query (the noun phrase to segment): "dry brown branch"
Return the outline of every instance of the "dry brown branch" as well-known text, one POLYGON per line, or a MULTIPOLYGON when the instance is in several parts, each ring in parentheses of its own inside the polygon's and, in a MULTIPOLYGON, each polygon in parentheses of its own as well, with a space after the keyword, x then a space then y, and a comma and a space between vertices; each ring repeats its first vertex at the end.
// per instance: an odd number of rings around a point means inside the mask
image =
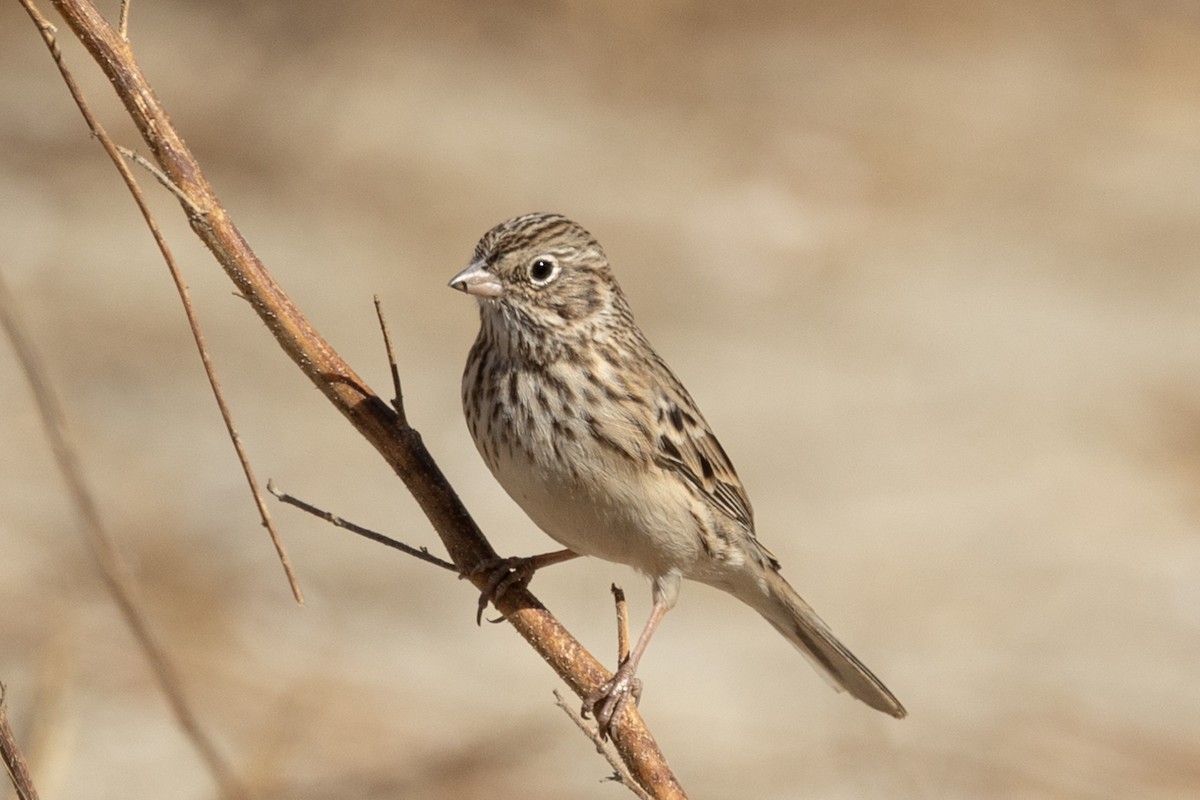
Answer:
MULTIPOLYGON (((302 605, 304 601, 303 594, 280 534, 275 526, 258 481, 252 468, 221 387, 185 281, 169 247, 145 201, 139 185, 126 165, 116 157, 117 153, 147 168, 160 182, 169 187, 174 187, 155 166, 139 155, 125 148, 116 146, 98 121, 89 118, 89 124, 118 167, 154 238, 167 265, 183 306, 193 338, 211 389, 263 525, 267 530, 295 601, 302 605)), ((81 110, 87 106, 80 96, 81 110)), ((126 12, 128 5, 122 4, 122 13, 126 12)), ((123 15, 122 24, 127 21, 123 15)))
POLYGON ((152 630, 135 591, 131 572, 104 526, 98 508, 84 479, 73 442, 69 436, 59 402, 47 378, 42 359, 24 333, 6 284, 0 275, 0 324, 4 327, 28 381, 53 453, 74 505, 82 520, 85 537, 105 585, 142 650, 180 726, 200 755, 227 799, 247 796, 191 709, 173 664, 152 630))
MULTIPOLYGON (((296 603, 303 604, 303 595, 280 535, 274 524, 221 388, 187 287, 174 256, 146 202, 140 186, 122 157, 141 165, 185 203, 186 199, 156 166, 128 148, 117 146, 90 110, 61 56, 52 30, 36 10, 22 0, 35 18, 58 66, 89 127, 113 161, 140 211, 167 265, 183 307, 200 358, 219 410, 263 524, 267 530, 296 603)), ((128 4, 122 3, 122 40, 127 22, 128 4)))
MULTIPOLYGON (((51 0, 58 11, 107 76, 164 173, 187 200, 181 203, 195 232, 216 257, 241 294, 246 297, 286 353, 379 453, 400 477, 432 523, 459 570, 465 572, 497 555, 468 513, 412 427, 401 425, 396 413, 370 389, 315 330, 274 281, 227 214, 138 67, 128 42, 86 0, 51 0)), ((526 588, 513 588, 497 601, 498 609, 578 696, 584 698, 611 677, 609 672, 571 636, 526 588)), ((656 798, 681 798, 685 795, 635 708, 628 706, 613 735, 615 748, 637 782, 656 798)), ((482 572, 470 578, 481 589, 487 577, 482 572)))
POLYGON ((38 800, 38 794, 34 786, 25 760, 18 746, 8 721, 5 703, 6 697, 6 687, 0 682, 0 757, 6 768, 19 800, 38 800))
POLYGON ((628 659, 630 647, 628 607, 623 589, 615 584, 611 584, 611 590, 614 598, 617 621, 618 643, 618 664, 622 664, 628 659))
MULTIPOLYGON (((281 538, 271 519, 270 513, 234 423, 209 354, 189 292, 173 254, 144 198, 140 187, 122 156, 144 165, 157 179, 170 187, 171 183, 156 167, 129 150, 116 145, 98 120, 91 112, 61 55, 53 28, 30 2, 21 1, 37 25, 66 83, 92 132, 99 140, 121 175, 142 215, 166 263, 181 300, 196 347, 226 428, 263 523, 268 532, 296 602, 303 604, 303 595, 281 538)), ((127 22, 127 4, 122 4, 122 39, 127 22)))
POLYGON ((272 481, 268 481, 267 490, 281 502, 295 507, 319 518, 336 527, 342 528, 426 562, 459 575, 459 570, 455 565, 433 555, 424 547, 414 547, 372 530, 368 529, 293 496, 277 488, 272 481))

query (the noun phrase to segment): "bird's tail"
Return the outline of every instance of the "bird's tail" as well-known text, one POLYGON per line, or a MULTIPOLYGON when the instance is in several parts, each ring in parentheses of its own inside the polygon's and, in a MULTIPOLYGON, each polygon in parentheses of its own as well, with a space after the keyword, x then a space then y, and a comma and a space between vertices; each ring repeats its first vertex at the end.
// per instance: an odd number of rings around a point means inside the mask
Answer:
POLYGON ((829 628, 783 577, 769 568, 765 585, 759 584, 751 591, 738 591, 738 596, 762 615, 766 620, 799 649, 836 690, 844 690, 871 707, 897 718, 904 718, 907 712, 886 686, 835 637, 829 628))

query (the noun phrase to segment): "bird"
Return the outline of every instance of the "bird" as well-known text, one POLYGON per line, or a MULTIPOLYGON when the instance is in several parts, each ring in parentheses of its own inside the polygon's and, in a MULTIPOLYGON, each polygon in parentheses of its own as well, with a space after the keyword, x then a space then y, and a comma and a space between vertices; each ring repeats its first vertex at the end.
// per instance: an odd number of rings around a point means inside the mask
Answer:
POLYGON ((713 586, 749 605, 800 651, 829 683, 873 708, 900 719, 907 713, 900 701, 832 632, 782 575, 779 561, 757 538, 750 499, 731 462, 691 396, 639 328, 602 246, 584 227, 559 213, 530 213, 501 222, 482 235, 467 266, 448 285, 477 299, 481 326, 466 361, 461 390, 464 415, 474 443, 493 476, 537 526, 565 549, 520 559, 502 559, 480 602, 482 610, 490 591, 528 580, 537 569, 585 555, 630 566, 650 580, 652 607, 638 640, 610 679, 584 698, 584 714, 594 714, 601 732, 607 736, 629 702, 642 696, 636 670, 658 625, 677 602, 683 578, 713 586))

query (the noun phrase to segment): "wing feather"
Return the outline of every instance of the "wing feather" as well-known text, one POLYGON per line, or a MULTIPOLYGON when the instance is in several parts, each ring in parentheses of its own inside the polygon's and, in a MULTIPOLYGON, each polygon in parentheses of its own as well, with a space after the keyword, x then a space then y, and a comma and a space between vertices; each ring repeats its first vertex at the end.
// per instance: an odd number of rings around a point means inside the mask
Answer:
POLYGON ((729 458, 690 398, 676 380, 674 387, 669 384, 661 386, 655 400, 659 434, 654 460, 661 466, 671 471, 713 506, 749 531, 753 532, 753 512, 748 496, 729 458))

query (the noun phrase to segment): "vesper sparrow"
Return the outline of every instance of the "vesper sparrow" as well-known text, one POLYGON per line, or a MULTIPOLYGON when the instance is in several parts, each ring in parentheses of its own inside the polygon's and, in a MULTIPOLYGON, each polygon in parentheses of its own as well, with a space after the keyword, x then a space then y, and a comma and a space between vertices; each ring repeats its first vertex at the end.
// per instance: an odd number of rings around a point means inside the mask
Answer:
POLYGON ((475 444, 496 479, 541 529, 568 549, 523 560, 523 578, 539 567, 585 554, 628 565, 652 580, 653 608, 638 641, 613 677, 584 702, 606 732, 630 698, 641 695, 636 668, 656 627, 677 599, 683 577, 725 590, 757 611, 812 662, 833 686, 898 719, 907 713, 898 700, 836 637, 780 574, 780 562, 756 539, 750 502, 733 466, 693 400, 638 327, 599 243, 580 225, 560 215, 536 213, 507 220, 486 233, 476 246, 471 264, 451 280, 450 286, 477 297, 482 325, 468 358, 462 384, 463 411, 475 444))

